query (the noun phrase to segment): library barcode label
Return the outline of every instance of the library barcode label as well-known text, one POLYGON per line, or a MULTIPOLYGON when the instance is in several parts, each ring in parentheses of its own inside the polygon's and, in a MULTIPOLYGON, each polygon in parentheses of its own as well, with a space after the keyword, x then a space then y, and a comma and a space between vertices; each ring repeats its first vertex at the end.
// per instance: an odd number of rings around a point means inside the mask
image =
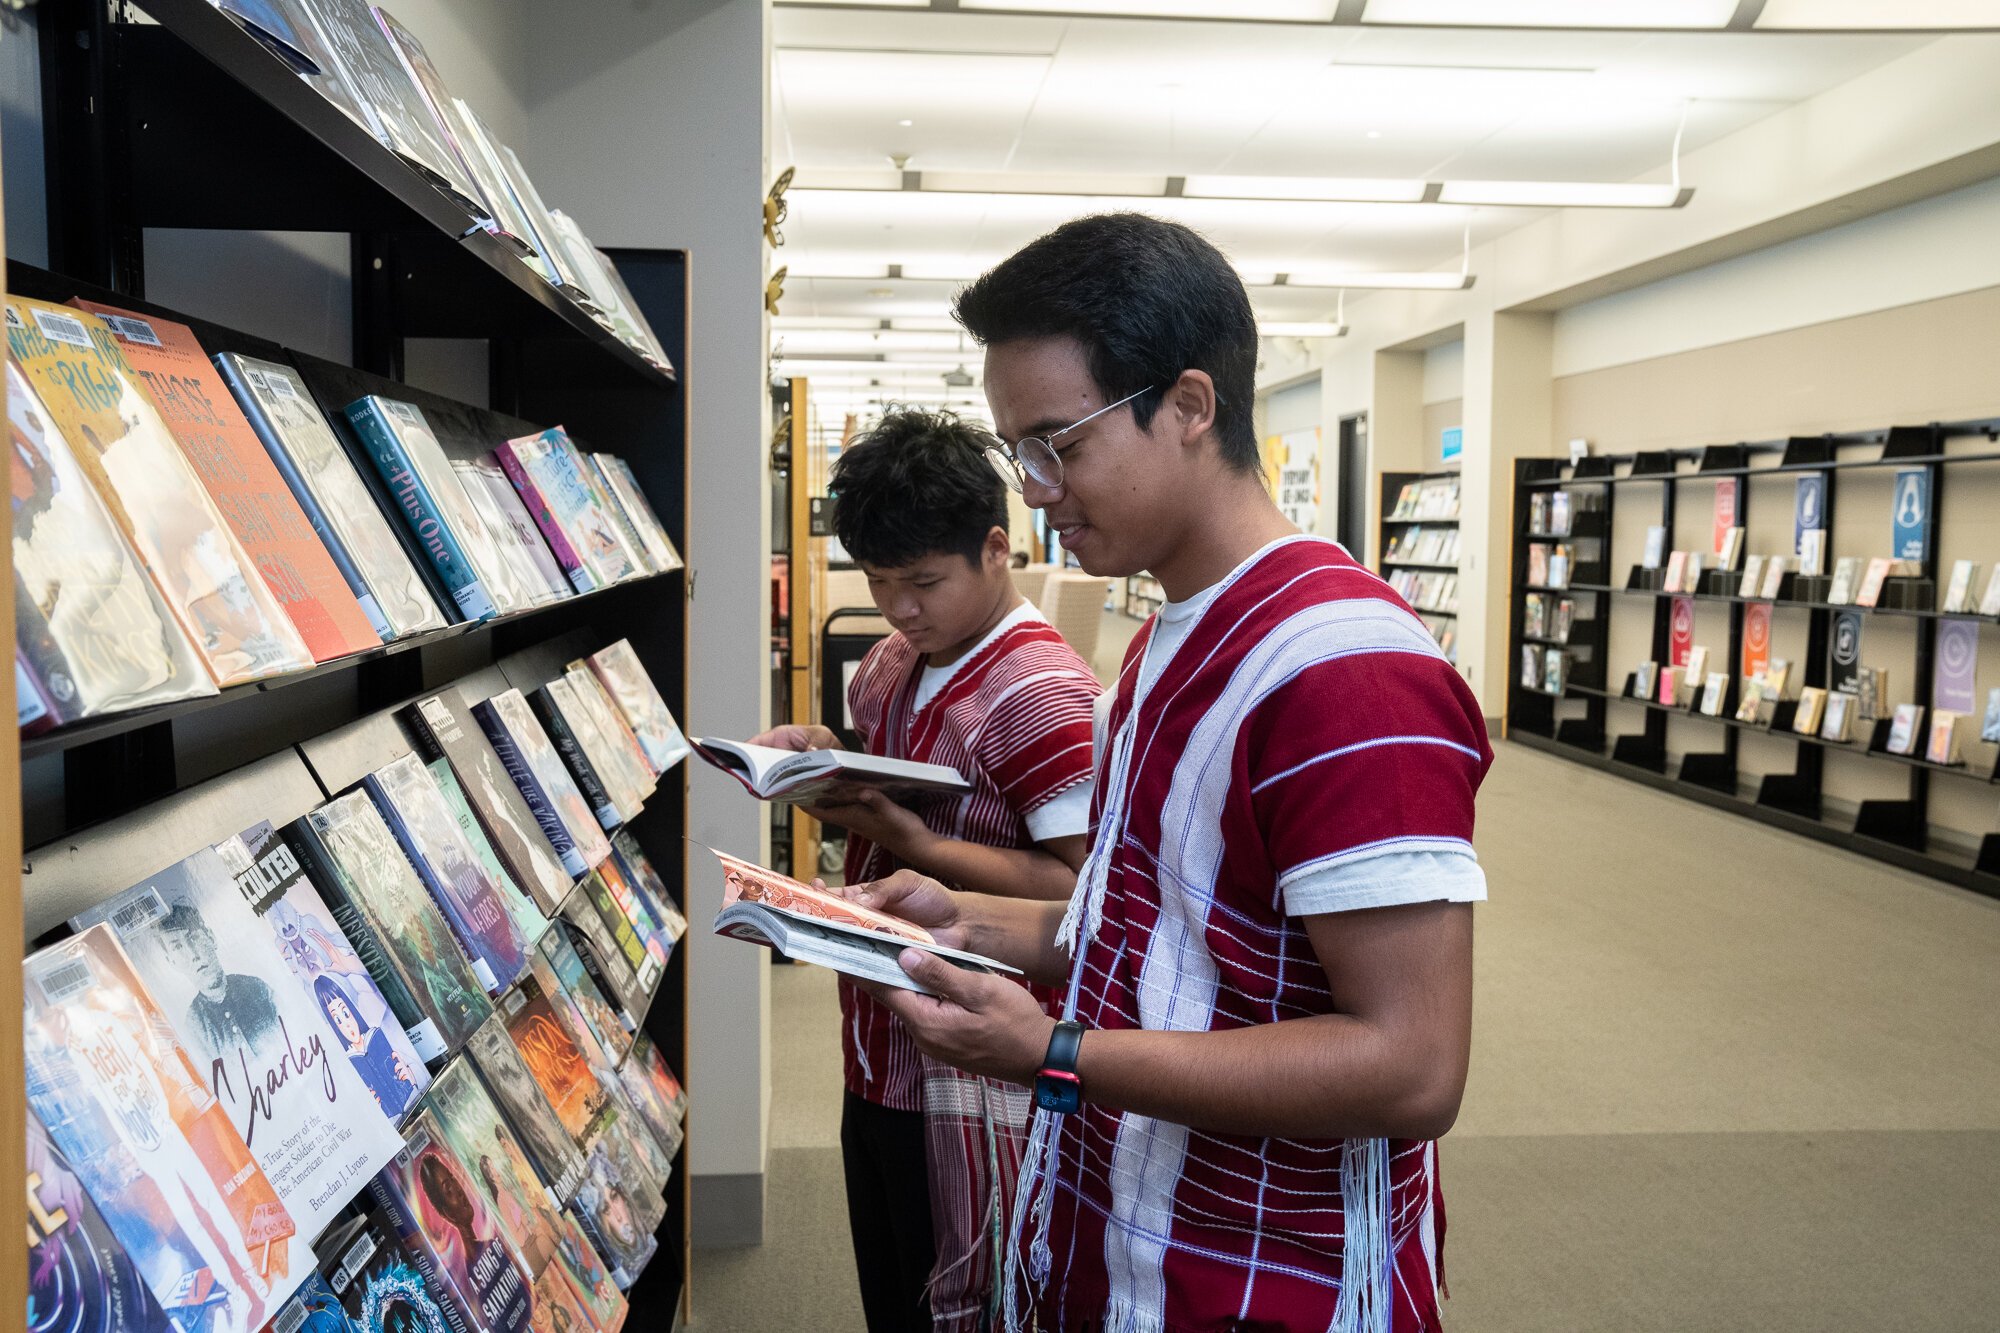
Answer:
POLYGON ((509 991, 504 1000, 508 1016, 516 1015, 526 1002, 526 996, 519 990, 509 991))
POLYGON ((270 390, 275 396, 290 400, 295 400, 300 396, 293 386, 288 375, 282 374, 272 374, 268 378, 270 390))
POLYGON ((91 983, 91 973, 87 960, 80 958, 50 969, 41 976, 40 983, 49 1003, 58 1004, 88 988, 91 983))
POLYGON ((304 1325, 308 1312, 302 1299, 295 1299, 272 1320, 270 1327, 274 1333, 296 1333, 304 1325))
POLYGON ((165 904, 157 891, 150 891, 111 913, 111 922, 116 932, 122 936, 129 932, 140 929, 167 915, 165 904))
POLYGON ((87 328, 80 319, 57 312, 37 309, 32 312, 44 336, 51 340, 85 348, 92 348, 87 328))
POLYGON ((374 1255, 378 1247, 376 1239, 372 1232, 365 1231, 342 1257, 340 1262, 344 1285, 362 1272, 365 1265, 374 1255))
POLYGON ((164 346, 149 322, 135 317, 105 314, 101 316, 114 332, 126 340, 157 348, 164 346))

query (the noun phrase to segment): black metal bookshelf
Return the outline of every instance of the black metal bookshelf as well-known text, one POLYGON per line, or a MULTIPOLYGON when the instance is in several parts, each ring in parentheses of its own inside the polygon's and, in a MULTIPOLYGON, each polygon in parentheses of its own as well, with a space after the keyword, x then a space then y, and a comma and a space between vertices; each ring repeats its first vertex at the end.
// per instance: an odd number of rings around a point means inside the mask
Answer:
POLYGON ((2000 464, 2000 420, 1982 420, 1692 449, 1589 457, 1571 465, 1549 458, 1517 462, 1513 534, 1509 739, 1993 896, 2000 896, 2000 833, 1985 833, 1976 852, 1963 852, 1936 837, 1929 818, 1932 776, 1988 785, 2000 782, 2000 756, 1950 765, 1887 750, 1890 719, 1858 720, 1854 739, 1838 741, 1792 730, 1797 700, 1780 701, 1768 721, 1736 718, 1747 606, 1763 603, 1776 615, 1804 617, 1803 686, 1828 689, 1833 621, 1840 611, 1904 621, 1914 629, 1915 671, 1906 698, 1930 712, 1939 625, 1949 621, 2000 624, 1993 616, 1937 610, 1941 500, 1953 469, 2000 464), (1774 598, 1745 595, 1740 573, 1705 569, 1694 593, 1666 591, 1660 571, 1633 566, 1620 581, 1607 567, 1594 580, 1570 583, 1568 592, 1589 597, 1607 631, 1596 640, 1599 670, 1572 675, 1560 697, 1522 683, 1520 649, 1544 643, 1523 633, 1529 542, 1556 538, 1529 530, 1531 497, 1562 489, 1602 496, 1601 538, 1608 558, 1616 496, 1636 485, 1652 485, 1660 498, 1642 521, 1673 531, 1680 485, 1738 477, 1736 524, 1746 522, 1751 479, 1825 477, 1823 524, 1830 534, 1837 520, 1837 479, 1845 472, 1886 468, 1923 469, 1930 489, 1930 517, 1918 575, 1885 581, 1882 603, 1870 608, 1827 601, 1829 577, 1785 573, 1774 598), (1636 696, 1634 673, 1612 684, 1602 667, 1612 605, 1644 598, 1652 599, 1651 659, 1664 667, 1671 655, 1673 602, 1682 597, 1728 609, 1728 647, 1716 650, 1731 679, 1719 715, 1636 696), (1844 753, 1900 768, 1907 777, 1902 795, 1861 799, 1850 818, 1832 812, 1825 801, 1825 755, 1844 753), (1793 744, 1792 771, 1763 774, 1751 792, 1739 767, 1740 739, 1746 732, 1793 744), (1667 726, 1676 717, 1712 732, 1714 745, 1670 754, 1667 726))
MULTIPOLYGON (((608 252, 677 370, 658 370, 473 224, 462 208, 381 145, 205 0, 146 0, 147 24, 100 0, 45 0, 37 7, 47 170, 48 268, 8 262, 8 290, 45 299, 94 298, 190 324, 207 352, 237 351, 295 366, 339 432, 346 401, 378 392, 422 405, 448 454, 470 458, 510 436, 562 423, 582 446, 624 456, 679 549, 688 551, 688 253, 667 249, 608 252), (146 300, 146 228, 344 232, 352 238, 352 364, 329 361, 146 300), (487 402, 459 402, 402 382, 407 338, 481 338, 490 350, 487 402)), ((87 720, 22 742, 22 923, 31 937, 56 932, 70 913, 264 817, 282 823, 346 787, 352 763, 400 741, 393 714, 406 701, 455 685, 471 698, 544 683, 575 657, 628 638, 677 718, 687 721, 687 611, 694 575, 676 570, 477 624, 464 623, 201 699, 87 720)), ((628 1294, 632 1327, 673 1328, 685 1319, 689 1246, 687 1148, 676 1160, 657 1256, 628 1294)), ((630 827, 686 909, 686 765, 670 770, 630 827)), ((675 949, 643 1026, 688 1086, 686 950, 675 949)), ((402 533, 371 464, 357 469, 402 533)))

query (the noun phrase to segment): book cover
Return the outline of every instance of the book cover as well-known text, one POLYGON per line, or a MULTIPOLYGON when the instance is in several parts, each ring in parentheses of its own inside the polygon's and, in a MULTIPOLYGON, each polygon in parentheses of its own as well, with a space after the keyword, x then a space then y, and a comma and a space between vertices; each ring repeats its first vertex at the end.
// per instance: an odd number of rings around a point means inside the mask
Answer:
POLYGON ((628 640, 621 639, 588 657, 589 667, 617 707, 626 724, 631 728, 654 775, 661 774, 688 756, 689 747, 670 710, 628 640))
POLYGON ((1895 560, 1924 561, 1928 555, 1931 525, 1929 472, 1922 468, 1897 470, 1894 476, 1891 555, 1895 560))
POLYGON ((174 437, 235 536, 316 661, 326 661, 379 646, 382 641, 189 326, 79 299, 71 304, 98 315, 111 330, 127 360, 144 381, 174 437))
POLYGON ((1980 740, 1990 743, 2000 743, 2000 687, 1989 690, 1983 717, 1980 740))
POLYGON ((1725 703, 1730 681, 1726 673, 1712 672, 1707 675, 1700 704, 1700 711, 1707 716, 1720 716, 1725 703))
POLYGON ((313 1267, 312 1251, 272 1186, 109 928, 93 927, 31 955, 25 962, 25 1083, 28 1106, 58 1147, 162 1310, 183 1327, 222 1333, 255 1333, 313 1267))
POLYGON ((1806 533, 1822 530, 1826 527, 1825 509, 1826 473, 1815 472, 1800 476, 1795 484, 1794 553, 1803 554, 1806 549, 1806 533))
POLYGON ((235 353, 221 353, 214 360, 267 453, 363 609, 384 639, 395 639, 442 628, 448 624, 359 473, 297 373, 289 367, 235 353))
POLYGON ((1988 584, 1979 604, 1978 613, 1983 616, 2000 616, 2000 563, 1996 563, 1989 577, 1988 584))
POLYGON ((1947 620, 1938 624, 1936 633, 1932 697, 1933 707, 1960 715, 1968 715, 1976 711, 1975 683, 1978 667, 1979 625, 1974 621, 1947 620))
POLYGON ((687 1093, 668 1065, 666 1060, 648 1034, 641 1032, 634 1037, 634 1058, 642 1064, 648 1077, 676 1118, 685 1119, 688 1103, 687 1093))
POLYGON ((1540 688, 1541 666, 1542 658, 1538 649, 1532 645, 1522 645, 1520 650, 1521 654, 1521 668, 1520 683, 1524 688, 1535 689, 1540 688))
POLYGON ((1978 566, 1977 561, 1959 560, 1954 562, 1950 578, 1941 608, 1945 613, 1964 613, 1972 610, 1970 602, 1972 588, 1978 566))
POLYGON ((473 495, 501 538, 503 546, 516 563, 536 605, 548 605, 575 595, 573 588, 521 498, 491 453, 471 462, 453 461, 469 494, 473 495))
POLYGON ((1678 591, 1682 582, 1687 559, 1685 551, 1674 550, 1668 557, 1663 587, 1668 591, 1678 591))
POLYGON ((654 971, 663 972, 674 941, 669 940, 640 893, 629 881, 623 859, 614 846, 614 855, 596 869, 598 880, 625 921, 629 923, 650 960, 654 971))
POLYGON ((628 1292, 658 1250, 658 1242, 642 1219, 646 1209, 637 1183, 622 1179, 609 1157, 602 1151, 594 1151, 585 1156, 585 1172, 570 1210, 619 1290, 628 1292))
POLYGON ((1924 710, 1922 704, 1898 704, 1894 709, 1885 748, 1891 753, 1906 756, 1914 753, 1918 738, 1922 730, 1924 710))
POLYGON ((1737 525, 1738 478, 1724 477, 1716 480, 1713 507, 1713 531, 1710 552, 1718 555, 1724 552, 1730 530, 1737 525))
POLYGON ((557 1267, 579 1299, 594 1323, 585 1326, 616 1333, 624 1324, 629 1312, 626 1300, 570 1207, 561 1212, 557 1267))
POLYGON ((616 503, 596 471, 584 458, 584 452, 565 431, 556 442, 558 447, 569 456, 571 466, 591 495, 598 513, 604 517, 616 549, 603 555, 601 563, 607 576, 614 582, 648 572, 643 557, 618 520, 616 503))
POLYGON ((365 922, 410 993, 425 1023, 404 1023, 427 1062, 461 1046, 492 1012, 491 1002, 443 916, 426 891, 378 810, 363 792, 350 792, 309 813, 304 824, 327 851, 332 880, 344 891, 347 906, 365 922))
POLYGON ((1545 665, 1543 675, 1543 687, 1547 693, 1559 696, 1566 690, 1568 658, 1561 648, 1552 647, 1545 649, 1545 665))
POLYGON ((1694 645, 1690 649, 1684 664, 1686 668, 1686 679, 1691 686, 1699 685, 1707 679, 1708 671, 1709 651, 1705 645, 1694 645))
POLYGON ((1860 557, 1842 557, 1836 562, 1827 598, 1828 604, 1839 606, 1854 604, 1856 590, 1862 575, 1863 563, 1860 557))
POLYGON ((1670 600, 1670 646, 1669 665, 1686 666, 1692 651, 1695 622, 1695 608, 1691 598, 1680 596, 1670 600))
POLYGON ((12 538, 17 630, 17 679, 24 669, 34 688, 19 699, 38 701, 52 724, 215 693, 217 689, 172 612, 16 363, 9 359, 6 374, 12 457, 12 538))
POLYGON ((442 910, 478 978, 489 994, 497 994, 513 981, 525 967, 527 946, 498 887, 467 840, 431 773, 415 755, 407 755, 364 777, 363 786, 374 800, 427 890, 442 910))
POLYGON ((1548 581, 1550 547, 1544 543, 1530 543, 1528 550, 1529 559, 1527 580, 1530 585, 1545 585, 1548 581))
POLYGON ((531 942, 547 929, 548 921, 530 896, 524 892, 501 862, 448 761, 441 754, 426 764, 446 806, 498 895, 520 938, 525 942, 531 942))
POLYGON ((490 540, 494 558, 491 564, 482 566, 488 574, 496 605, 503 614, 552 603, 568 590, 559 593, 544 583, 537 565, 519 544, 506 514, 495 503, 484 472, 471 460, 452 458, 448 463, 470 508, 477 513, 490 540))
POLYGON ((592 1038, 605 1053, 606 1059, 614 1066, 622 1062, 630 1048, 631 1035, 620 1012, 602 991, 565 931, 559 929, 548 932, 537 946, 542 961, 551 971, 592 1038))
POLYGON ((1799 573, 1808 576, 1822 576, 1825 570, 1826 531, 1822 529, 1812 529, 1800 535, 1799 544, 1799 573))
POLYGON ((406 523, 450 592, 461 618, 474 621, 488 620, 501 613, 490 571, 498 566, 498 551, 418 408, 411 404, 370 396, 349 404, 344 411, 369 457, 384 480, 406 523))
POLYGON ((583 468, 588 470, 590 482, 618 533, 637 573, 650 574, 664 572, 663 567, 656 563, 646 538, 605 471, 595 462, 596 456, 587 451, 577 450, 583 468))
POLYGON ((145 565, 216 683, 226 686, 310 667, 314 659, 221 515, 108 326, 88 312, 10 296, 6 316, 10 349, 75 459, 145 565))
POLYGON ((1956 713, 1942 708, 1933 710, 1925 753, 1925 757, 1930 763, 1949 766, 1962 763, 1958 731, 1960 716, 1956 713))
POLYGON ((55 1142, 31 1109, 26 1116, 26 1194, 28 1234, 26 1333, 178 1333, 55 1142))
POLYGON ((1678 707, 1681 703, 1682 682, 1684 678, 1684 667, 1669 666, 1660 671, 1658 679, 1658 702, 1667 707, 1678 707))
POLYGON ((1783 577, 1787 570, 1787 556, 1775 555, 1768 558, 1763 573, 1759 595, 1764 599, 1773 600, 1778 597, 1783 586, 1783 577))
POLYGON ((265 821, 215 847, 234 875, 239 891, 268 932, 272 943, 298 987, 312 995, 336 1054, 344 1056, 391 1124, 398 1124, 432 1081, 426 1065, 356 947, 318 893, 287 838, 265 821))
POLYGON ((1700 591, 1701 576, 1704 566, 1704 553, 1691 551, 1687 555, 1682 578, 1682 591, 1692 594, 1700 591))
POLYGON ((1885 558, 1875 558, 1868 561, 1865 571, 1853 597, 1853 604, 1867 609, 1877 606, 1884 583, 1890 572, 1892 562, 1885 558))
POLYGON ((579 1044, 558 1013, 555 998, 545 993, 540 980, 529 974, 501 1001, 501 1015, 516 1049, 568 1136, 582 1147, 608 1100, 608 1093, 596 1077, 579 1044))
POLYGON ((378 1209, 372 1209, 339 1225, 320 1239, 323 1250, 321 1276, 361 1333, 477 1333, 477 1326, 449 1293, 432 1289, 399 1235, 393 1219, 378 1209))
POLYGON ((272 1318, 265 1333, 360 1333, 360 1326, 347 1315, 338 1296, 319 1272, 312 1272, 272 1318))
MULTIPOLYGON (((1808 735, 1816 734, 1821 730, 1823 713, 1829 702, 1829 696, 1825 690, 1809 686, 1802 689, 1793 717, 1793 729, 1797 734, 1808 735)), ((1847 696, 1833 696, 1843 699, 1847 696)))
POLYGON ((439 755, 448 761, 492 846, 516 883, 530 894, 543 917, 552 917, 574 882, 519 787, 457 691, 448 690, 410 704, 402 711, 403 720, 427 761, 439 755))
POLYGON ((670 942, 676 942, 685 934, 687 923, 675 896, 656 866, 635 837, 626 829, 612 835, 613 849, 619 856, 627 878, 662 927, 670 942))
POLYGON ((1639 664, 1634 672, 1630 691, 1631 697, 1642 699, 1651 699, 1657 691, 1659 669, 1656 661, 1647 661, 1639 664))
POLYGON ((1745 556, 1743 563, 1739 595, 1746 598, 1758 597, 1762 582, 1766 558, 1762 555, 1753 553, 1745 556))
POLYGON ((610 767, 626 798, 633 802, 632 816, 657 787, 657 781, 642 745, 599 680, 583 662, 572 662, 566 667, 564 679, 584 716, 571 715, 572 726, 584 739, 601 774, 610 767), (601 740, 605 749, 596 748, 601 740))
MULTIPOLYGON (((447 1143, 468 1172, 473 1187, 497 1223, 499 1231, 535 1282, 555 1260, 562 1236, 561 1213, 469 1061, 459 1057, 442 1072, 426 1103, 447 1143)), ((536 1315, 536 1325, 546 1322, 536 1315)))
POLYGON ((562 705, 569 702, 569 712, 580 713, 580 706, 571 698, 567 679, 558 678, 530 692, 528 699, 533 713, 558 751, 567 770, 592 810, 601 828, 607 832, 621 826, 625 819, 637 813, 637 806, 628 801, 623 805, 609 787, 607 778, 600 773, 562 705))
POLYGON ((1824 717, 1819 729, 1820 739, 1836 742, 1848 742, 1851 738, 1851 724, 1855 700, 1851 694, 1840 692, 1829 692, 1824 694, 1824 717))
POLYGON ((517 1048, 501 1016, 496 1014, 480 1027, 466 1047, 473 1064, 528 1155, 543 1184, 563 1203, 572 1199, 583 1179, 586 1167, 581 1152, 564 1127, 517 1048))
POLYGON ((578 877, 609 854, 610 847, 592 808, 575 784, 558 751, 521 693, 511 688, 473 706, 472 713, 570 879, 578 877))
POLYGON ((73 930, 104 924, 115 933, 154 1000, 170 1019, 236 1131, 305 1235, 317 1234, 398 1148, 398 1136, 351 1065, 337 1053, 318 1007, 285 965, 221 855, 207 847, 69 920, 73 930))
POLYGON ((658 572, 669 572, 685 567, 670 535, 656 513, 627 461, 615 454, 593 453, 591 459, 606 487, 639 532, 649 562, 658 572))
POLYGON ((625 1099, 638 1113, 652 1142, 656 1144, 665 1163, 663 1179, 671 1175, 673 1161, 684 1141, 683 1114, 665 1100, 657 1086, 648 1078, 640 1061, 626 1060, 618 1065, 615 1072, 619 1088, 625 1099))
POLYGON ((600 867, 589 874, 581 883, 579 897, 588 905, 634 974, 640 994, 650 996, 661 973, 661 964, 647 949, 628 919, 619 908, 602 877, 600 867))
POLYGON ((643 312, 617 265, 606 252, 592 246, 598 269, 604 276, 614 301, 614 317, 622 321, 628 319, 638 335, 639 342, 633 345, 641 356, 660 369, 673 374, 673 362, 643 312))
POLYGON ((585 895, 579 892, 565 903, 560 916, 565 935, 603 993, 619 1005, 623 1022, 633 1028, 646 1009, 648 994, 639 984, 637 973, 585 895))
POLYGON ((579 592, 607 586, 632 572, 624 562, 624 548, 613 520, 605 513, 561 427, 505 441, 495 448, 496 458, 537 523, 558 562, 579 592))
POLYGON ((501 1235, 496 1221, 473 1184, 467 1167, 450 1147, 428 1102, 413 1118, 401 1151, 369 1184, 371 1198, 393 1225, 430 1289, 449 1293, 472 1317, 474 1327, 488 1333, 525 1333, 530 1319, 530 1278, 501 1235))

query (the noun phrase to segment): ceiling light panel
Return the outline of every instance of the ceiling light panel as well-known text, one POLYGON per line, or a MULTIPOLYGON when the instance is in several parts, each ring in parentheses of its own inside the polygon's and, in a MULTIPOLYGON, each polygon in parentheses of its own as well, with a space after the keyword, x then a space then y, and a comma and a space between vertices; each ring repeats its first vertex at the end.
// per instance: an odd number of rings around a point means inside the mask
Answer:
POLYGON ((1444 26, 1555 28, 1725 29, 1737 9, 1738 0, 1368 0, 1363 13, 1363 23, 1444 26))
POLYGON ((959 10, 998 10, 1090 16, 1228 19, 1330 23, 1338 7, 1338 0, 959 0, 959 10))
POLYGON ((1334 338, 1347 336, 1348 327, 1344 324, 1329 322, 1266 322, 1260 320, 1257 327, 1259 335, 1265 337, 1334 338))
POLYGON ((1284 200, 1417 203, 1423 199, 1428 185, 1422 180, 1347 179, 1279 176, 1188 176, 1182 192, 1185 197, 1250 200, 1284 200))
POLYGON ((1871 30, 1875 31, 1940 30, 1992 30, 2000 27, 2000 0, 1767 0, 1754 26, 1761 30, 1871 30))
POLYGON ((1644 208, 1660 209, 1684 206, 1694 191, 1671 184, 1526 181, 1447 181, 1442 184, 1439 197, 1442 203, 1478 206, 1529 207, 1644 208))
POLYGON ((920 179, 923 191, 962 193, 993 193, 1110 196, 1157 196, 1164 193, 1168 179, 1163 175, 1056 173, 1023 173, 992 171, 925 171, 920 179))

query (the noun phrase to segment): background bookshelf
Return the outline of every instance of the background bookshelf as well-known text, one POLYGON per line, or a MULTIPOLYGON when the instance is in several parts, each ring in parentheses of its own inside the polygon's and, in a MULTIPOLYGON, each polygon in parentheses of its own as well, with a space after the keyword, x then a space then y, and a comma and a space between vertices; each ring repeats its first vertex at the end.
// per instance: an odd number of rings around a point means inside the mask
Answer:
MULTIPOLYGON (((8 263, 9 291, 58 302, 82 295, 190 324, 207 352, 236 351, 294 365, 338 431, 345 403, 371 392, 416 402, 431 418, 448 455, 470 458, 508 437, 562 423, 582 446, 623 455, 681 551, 688 541, 687 321, 690 261, 683 250, 608 251, 678 372, 657 369, 475 226, 471 218, 204 0, 147 0, 148 22, 122 22, 101 2, 50 0, 40 6, 50 268, 8 263), (353 364, 339 364, 145 300, 147 228, 340 231, 352 237, 353 364), (488 345, 487 398, 467 403, 402 382, 409 338, 481 339, 488 345)), ((3 904, 34 947, 72 913, 261 818, 282 823, 344 789, 364 770, 411 748, 393 715, 407 701, 453 686, 470 702, 511 686, 532 690, 579 656, 627 638, 677 717, 687 720, 687 611, 692 579, 675 570, 478 624, 460 624, 203 699, 91 719, 21 744, 23 872, 3 904)), ((658 1255, 629 1293, 633 1326, 673 1327, 689 1309, 686 1147, 670 1180, 658 1255)), ((630 828, 686 908, 686 765, 669 770, 630 828)), ((677 948, 641 1022, 673 1069, 687 1079, 685 952, 677 948)), ((8 1099, 1 1134, 22 1142, 19 1099, 8 1099)), ((359 473, 382 501, 374 467, 362 461, 359 473)), ((9 1047, 13 1087, 20 1077, 18 1046, 9 1047)))
MULTIPOLYGON (((1537 458, 1516 464, 1509 738, 1728 810, 2000 897, 2000 844, 1990 791, 2000 776, 2000 746, 1980 738, 1991 692, 2000 682, 1999 617, 1940 607, 1956 563, 1996 554, 1984 489, 2000 471, 2000 421, 1976 421, 1586 459, 1572 465, 1537 458), (1893 542, 1909 543, 1907 574, 1884 579, 1875 606, 1855 606, 1830 573, 1800 574, 1797 555, 1813 515, 1826 569, 1891 556, 1893 542), (1895 753, 1889 745, 1894 705, 1916 705, 1930 721, 1941 684, 1957 697, 1959 760, 1948 763, 1927 760, 1922 726, 1912 753, 1895 753), (1638 688, 1642 663, 1666 669, 1679 645, 1707 649, 1707 671, 1727 675, 1715 713, 1701 711, 1699 691, 1683 690, 1673 706, 1638 688), (1567 590, 1556 594, 1532 579, 1533 547, 1562 539, 1536 535, 1535 520, 1561 495, 1570 496, 1578 555, 1567 590), (1849 740, 1797 730, 1802 692, 1843 688, 1853 716, 1849 740), (1578 611, 1568 644, 1530 633, 1528 597, 1572 597, 1578 611), (1744 566, 1717 568, 1712 553, 1729 525, 1741 529, 1744 558, 1787 557, 1780 576, 1750 586, 1744 566), (1780 697, 1738 708, 1758 662, 1787 663, 1790 678, 1780 697), (1691 593, 1665 587, 1672 552, 1702 552, 1705 566, 1691 593), (1559 690, 1530 675, 1528 658, 1567 653, 1559 690), (1863 672, 1887 680, 1878 705, 1858 678, 1863 672), (1917 510, 1907 504, 1911 485, 1921 487, 1917 510)), ((1976 608, 1987 583, 1984 564, 1969 596, 1976 608)))
POLYGON ((1150 575, 1142 574, 1127 577, 1123 582, 1122 610, 1128 617, 1143 620, 1157 612, 1165 600, 1163 590, 1157 580, 1150 575))
POLYGON ((1425 473, 1384 472, 1380 475, 1382 523, 1378 534, 1376 569, 1421 616, 1450 661, 1456 662, 1460 525, 1459 474, 1455 472, 1425 473))

